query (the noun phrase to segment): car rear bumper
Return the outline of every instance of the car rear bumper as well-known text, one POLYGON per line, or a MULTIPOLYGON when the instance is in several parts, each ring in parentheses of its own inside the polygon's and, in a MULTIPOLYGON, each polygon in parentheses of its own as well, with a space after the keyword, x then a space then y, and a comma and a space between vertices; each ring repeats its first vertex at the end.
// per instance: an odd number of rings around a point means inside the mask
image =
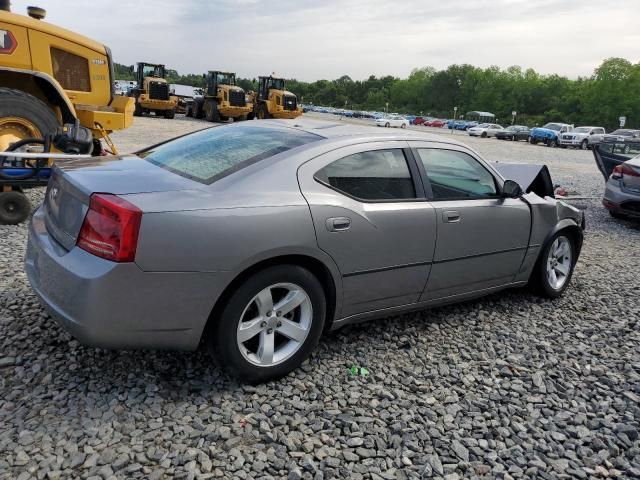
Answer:
POLYGON ((162 349, 193 350, 197 348, 205 325, 215 302, 223 289, 220 273, 145 272, 134 263, 115 263, 94 256, 76 246, 67 252, 48 234, 44 222, 44 213, 42 207, 35 212, 30 224, 25 270, 32 287, 53 318, 83 344, 97 347, 120 349, 162 349))
POLYGON ((605 194, 603 200, 603 205, 610 211, 636 218, 640 218, 640 193, 634 193, 622 188, 619 181, 609 179, 606 184, 605 194))

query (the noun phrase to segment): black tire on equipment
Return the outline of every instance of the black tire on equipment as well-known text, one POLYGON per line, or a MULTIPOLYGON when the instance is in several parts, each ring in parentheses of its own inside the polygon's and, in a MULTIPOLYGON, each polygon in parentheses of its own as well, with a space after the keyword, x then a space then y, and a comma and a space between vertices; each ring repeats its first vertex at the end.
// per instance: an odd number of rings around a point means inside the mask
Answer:
POLYGON ((212 122, 220 122, 220 117, 216 101, 208 101, 204 107, 205 117, 207 121, 212 122))
POLYGON ((139 99, 135 99, 134 116, 139 117, 143 115, 143 110, 138 100, 139 99))
POLYGON ((192 117, 193 115, 193 109, 192 105, 189 105, 185 107, 185 116, 188 117, 192 117))
POLYGON ((306 269, 296 265, 277 265, 257 272, 245 280, 232 294, 222 309, 218 318, 213 318, 207 341, 208 347, 219 365, 229 373, 251 383, 258 383, 282 377, 299 366, 310 354, 317 344, 324 327, 326 313, 326 299, 322 285, 314 275, 306 269), (303 288, 309 296, 312 304, 313 314, 312 323, 307 337, 301 347, 292 357, 281 363, 270 367, 259 367, 251 364, 241 354, 236 339, 238 323, 246 306, 258 292, 270 285, 287 282, 293 283, 303 288))
POLYGON ((252 111, 248 113, 246 117, 248 121, 249 120, 253 120, 255 117, 255 113, 252 111))
POLYGON ((194 102, 193 109, 193 118, 197 118, 199 119, 203 118, 203 103, 201 102, 194 102))
POLYGON ((54 111, 42 101, 34 96, 19 90, 7 88, 0 88, 0 118, 9 117, 17 117, 26 119, 34 125, 43 136, 49 133, 55 132, 60 125, 54 111))
POLYGON ((259 106, 258 111, 257 118, 260 119, 268 119, 272 117, 269 113, 267 106, 264 103, 259 106))
POLYGON ((175 110, 173 109, 169 109, 171 110, 165 110, 164 113, 164 118, 169 119, 173 119, 175 116, 175 110))
POLYGON ((247 119, 247 115, 242 115, 234 119, 234 123, 237 122, 246 121, 247 119))
POLYGON ((22 192, 16 191, 11 191, 7 192, 0 192, 0 224, 11 225, 15 225, 24 221, 28 218, 31 211, 31 204, 27 197, 22 192))
POLYGON ((561 230, 552 236, 548 241, 544 247, 529 280, 529 287, 538 295, 545 298, 554 299, 560 297, 569 286, 576 263, 576 247, 574 238, 566 231, 561 230), (546 264, 549 251, 555 239, 562 235, 570 240, 572 265, 567 279, 562 287, 557 290, 550 286, 546 278, 546 264))

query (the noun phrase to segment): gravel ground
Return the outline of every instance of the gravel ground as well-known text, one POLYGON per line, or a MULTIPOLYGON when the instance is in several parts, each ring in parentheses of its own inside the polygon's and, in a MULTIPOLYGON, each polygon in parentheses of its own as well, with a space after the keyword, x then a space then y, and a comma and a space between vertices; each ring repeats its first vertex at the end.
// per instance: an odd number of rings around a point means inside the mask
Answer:
MULTIPOLYGON (((256 387, 243 386, 223 375, 202 353, 114 352, 82 347, 50 320, 29 287, 22 268, 27 226, 0 226, 0 479, 54 478, 284 478, 295 479, 350 478, 391 479, 443 477, 448 480, 463 478, 640 478, 640 349, 638 289, 638 224, 610 219, 598 201, 604 185, 589 153, 458 136, 490 160, 547 163, 555 181, 588 198, 575 202, 586 210, 588 232, 572 284, 562 299, 545 302, 523 291, 511 291, 464 304, 383 319, 330 333, 304 367, 283 380, 256 387), (353 365, 367 368, 369 376, 351 376, 347 370, 353 365)), ((180 117, 175 120, 137 118, 135 127, 113 136, 123 152, 207 125, 180 117)), ((42 190, 29 193, 35 202, 42 200, 42 190)))

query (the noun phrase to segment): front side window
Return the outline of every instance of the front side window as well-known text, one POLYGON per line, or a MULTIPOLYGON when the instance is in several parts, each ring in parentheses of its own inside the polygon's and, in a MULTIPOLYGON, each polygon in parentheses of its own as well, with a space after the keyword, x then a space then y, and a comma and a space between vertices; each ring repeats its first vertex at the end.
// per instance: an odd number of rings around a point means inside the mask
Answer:
POLYGON ((82 91, 87 92, 91 90, 88 59, 57 48, 51 47, 50 53, 51 53, 52 68, 54 77, 65 90, 82 91))
POLYGON ((322 139, 323 137, 297 130, 243 126, 213 128, 187 135, 138 153, 141 158, 174 173, 205 184, 209 184, 221 178, 259 161, 300 146, 322 139))
POLYGON ((470 199, 487 198, 497 196, 497 189, 493 175, 475 159, 466 153, 452 150, 436 149, 418 149, 418 155, 423 165, 432 188, 434 200, 470 199))
POLYGON ((403 151, 399 149, 389 149, 364 152, 351 155, 338 160, 328 165, 316 173, 315 179, 324 184, 349 196, 366 201, 388 201, 412 199, 416 198, 415 187, 403 151))

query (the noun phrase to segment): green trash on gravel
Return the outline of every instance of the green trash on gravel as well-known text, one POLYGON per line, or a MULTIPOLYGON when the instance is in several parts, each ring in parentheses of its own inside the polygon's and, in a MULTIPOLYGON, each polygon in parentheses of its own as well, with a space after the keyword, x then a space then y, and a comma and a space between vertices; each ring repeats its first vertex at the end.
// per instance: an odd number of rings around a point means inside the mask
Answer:
POLYGON ((356 365, 352 365, 349 370, 349 374, 352 376, 357 376, 359 375, 363 377, 367 377, 369 374, 369 370, 364 367, 359 367, 356 365))

